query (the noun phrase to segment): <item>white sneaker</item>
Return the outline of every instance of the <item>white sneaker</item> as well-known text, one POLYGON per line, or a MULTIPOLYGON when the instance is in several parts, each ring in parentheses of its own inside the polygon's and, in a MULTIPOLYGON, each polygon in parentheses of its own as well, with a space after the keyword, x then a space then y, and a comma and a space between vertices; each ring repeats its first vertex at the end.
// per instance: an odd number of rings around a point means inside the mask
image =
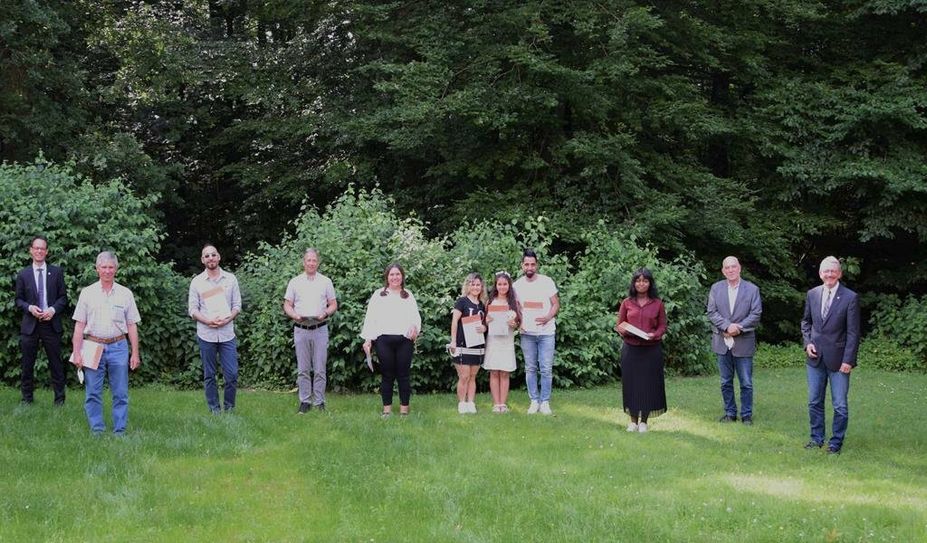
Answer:
POLYGON ((626 430, 628 432, 637 432, 638 430, 638 424, 633 422, 630 422, 627 427, 626 430))
POLYGON ((544 415, 550 415, 553 413, 552 412, 550 408, 549 402, 545 401, 541 403, 539 408, 539 412, 544 415))
POLYGON ((536 401, 532 400, 529 407, 527 411, 527 414, 531 415, 537 413, 540 407, 539 403, 536 401))
POLYGON ((465 414, 469 412, 467 402, 458 402, 458 413, 461 414, 465 414))
POLYGON ((646 433, 648 430, 648 424, 643 422, 638 425, 638 431, 641 433, 646 433))
POLYGON ((476 414, 477 413, 477 409, 475 403, 476 402, 468 402, 468 412, 472 414, 476 414))

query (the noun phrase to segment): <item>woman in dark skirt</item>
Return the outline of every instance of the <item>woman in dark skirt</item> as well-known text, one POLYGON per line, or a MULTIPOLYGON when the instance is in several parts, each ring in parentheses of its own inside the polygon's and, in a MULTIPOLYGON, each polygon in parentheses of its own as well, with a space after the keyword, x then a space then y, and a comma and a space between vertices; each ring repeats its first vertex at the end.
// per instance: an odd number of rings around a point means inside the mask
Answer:
POLYGON ((628 297, 622 301, 618 313, 615 329, 622 337, 624 343, 621 354, 623 409, 631 418, 626 431, 633 432, 638 431, 642 433, 648 430, 648 419, 665 413, 667 407, 665 391, 663 356, 661 342, 667 326, 665 307, 658 296, 656 285, 651 272, 644 267, 633 272, 628 297))

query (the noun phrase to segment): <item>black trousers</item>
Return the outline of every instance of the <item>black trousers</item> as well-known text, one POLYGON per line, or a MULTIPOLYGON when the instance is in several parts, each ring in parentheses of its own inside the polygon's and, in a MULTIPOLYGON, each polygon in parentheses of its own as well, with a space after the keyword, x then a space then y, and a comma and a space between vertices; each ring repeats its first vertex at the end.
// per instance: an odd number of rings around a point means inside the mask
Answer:
POLYGON ((403 335, 380 335, 373 344, 380 364, 381 376, 381 384, 380 389, 383 406, 392 405, 393 399, 393 390, 394 382, 398 380, 398 386, 401 406, 409 406, 411 394, 410 375, 411 364, 414 347, 414 343, 403 335))
POLYGON ((34 370, 40 342, 48 359, 49 370, 54 393, 54 400, 59 403, 65 400, 65 378, 64 363, 61 356, 61 334, 55 331, 51 322, 38 322, 32 334, 20 336, 21 356, 21 387, 22 399, 26 401, 32 401, 35 387, 34 370))

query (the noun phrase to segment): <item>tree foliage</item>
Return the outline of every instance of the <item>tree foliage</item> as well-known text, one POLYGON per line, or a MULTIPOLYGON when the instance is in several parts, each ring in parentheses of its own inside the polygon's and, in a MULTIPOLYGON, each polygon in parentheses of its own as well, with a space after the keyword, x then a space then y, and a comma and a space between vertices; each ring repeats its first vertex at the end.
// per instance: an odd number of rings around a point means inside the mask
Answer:
POLYGON ((853 284, 860 290, 890 287, 899 293, 927 291, 927 165, 927 48, 924 3, 904 0, 779 0, 652 2, 630 0, 410 2, 343 0, 320 3, 230 0, 37 2, 16 0, 0 7, 0 157, 28 161, 40 148, 53 160, 69 159, 96 184, 118 178, 138 196, 160 195, 145 211, 165 227, 160 256, 183 270, 196 266, 200 242, 214 239, 233 262, 292 228, 304 201, 321 210, 349 187, 378 187, 422 220, 426 235, 440 241, 464 223, 526 221, 543 214, 559 235, 551 251, 573 262, 588 249, 585 235, 603 219, 648 241, 664 261, 691 255, 712 271, 727 254, 737 254, 764 294, 767 338, 796 338, 803 289, 815 281, 817 262, 828 253, 848 258, 860 265, 853 284))

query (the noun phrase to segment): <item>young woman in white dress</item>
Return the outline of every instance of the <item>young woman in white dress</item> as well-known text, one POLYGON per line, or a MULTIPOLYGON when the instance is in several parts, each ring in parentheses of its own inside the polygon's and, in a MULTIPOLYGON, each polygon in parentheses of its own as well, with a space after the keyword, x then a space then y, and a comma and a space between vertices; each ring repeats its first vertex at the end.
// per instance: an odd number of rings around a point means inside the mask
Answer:
POLYGON ((510 381, 510 373, 516 369, 514 334, 521 322, 521 316, 510 275, 505 271, 494 274, 494 282, 490 291, 486 322, 489 328, 486 338, 486 347, 483 368, 490 371, 490 389, 494 405, 493 413, 505 413, 509 411, 507 404, 510 381), (505 322, 503 326, 498 321, 505 322), (490 324, 496 321, 496 325, 490 324))

